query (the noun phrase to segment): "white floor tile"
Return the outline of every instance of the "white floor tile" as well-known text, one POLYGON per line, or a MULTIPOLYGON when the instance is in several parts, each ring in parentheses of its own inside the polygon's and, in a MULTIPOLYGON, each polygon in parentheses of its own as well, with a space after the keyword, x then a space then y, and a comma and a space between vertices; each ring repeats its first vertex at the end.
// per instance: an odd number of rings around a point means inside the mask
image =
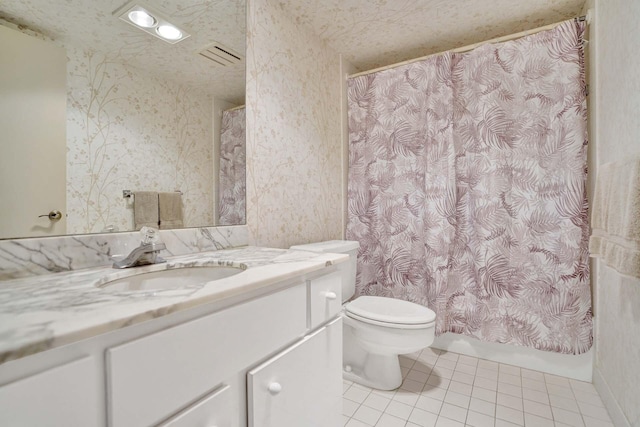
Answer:
POLYGON ((455 368, 455 372, 460 372, 472 375, 475 375, 476 370, 476 366, 464 364, 460 362, 458 362, 455 368))
POLYGON ((383 413, 375 427, 404 427, 407 421, 385 413, 383 413))
POLYGON ((501 372, 499 374, 498 380, 500 383, 504 383, 514 385, 520 387, 522 386, 522 381, 520 376, 518 375, 514 375, 501 372))
POLYGON ((355 419, 351 418, 347 423, 345 426, 346 427, 373 427, 372 425, 368 424, 365 423, 355 419))
POLYGON ((399 390, 386 391, 376 390, 347 381, 343 381, 343 427, 581 427, 614 427, 601 399, 592 384, 521 368, 434 349, 426 349, 400 358, 404 380, 399 390))
POLYGON ((449 384, 448 390, 451 391, 467 396, 471 396, 472 388, 473 388, 471 385, 455 381, 451 381, 450 386, 449 384))
POLYGON ((413 369, 411 369, 407 375, 407 379, 419 382, 423 384, 427 381, 430 375, 430 373, 428 373, 413 369))
POLYGON ((412 410, 412 406, 399 402, 395 401, 391 401, 387 407, 385 412, 391 415, 395 416, 404 420, 407 420, 412 410))
POLYGON ((467 426, 476 427, 494 427, 495 419, 494 417, 472 411, 469 411, 467 415, 466 424, 467 426))
POLYGON ((523 411, 523 401, 521 398, 509 395, 504 394, 499 392, 497 395, 497 404, 521 411, 523 411))
POLYGON ((547 392, 546 385, 543 381, 533 380, 535 379, 525 378, 523 376, 522 381, 522 387, 546 393, 547 392))
POLYGON ((520 376, 521 374, 521 368, 515 366, 503 364, 499 364, 499 370, 502 374, 503 373, 520 376))
POLYGON ((450 380, 460 382, 471 385, 474 383, 475 376, 473 375, 458 371, 454 371, 453 375, 450 380))
POLYGON ((527 413, 538 416, 550 419, 553 419, 552 413, 550 405, 540 403, 524 399, 523 404, 524 402, 524 412, 527 413))
POLYGON ((357 410, 352 417, 352 419, 356 419, 370 425, 375 426, 383 412, 366 406, 362 405, 357 410))
POLYGON ((583 416, 583 420, 585 424, 586 427, 614 427, 613 423, 592 418, 587 416, 583 416))
POLYGON ((480 367, 480 364, 476 372, 476 378, 486 378, 488 379, 497 381, 499 374, 498 370, 493 370, 488 368, 480 367))
POLYGON ((472 385, 484 388, 489 390, 496 391, 498 387, 498 383, 496 379, 489 379, 485 378, 475 377, 474 384, 472 385))
POLYGON ((432 413, 418 408, 414 408, 410 416, 408 421, 418 425, 422 427, 434 427, 436 423, 438 416, 432 413))
POLYGON ((342 395, 348 399, 358 403, 362 403, 369 396, 370 392, 357 387, 354 385, 347 390, 347 391, 342 395))
POLYGON ((412 406, 414 406, 419 396, 418 394, 403 390, 399 389, 397 392, 392 399, 392 400, 406 404, 412 406))
POLYGON ((487 401, 472 397, 470 402, 469 409, 470 410, 477 412, 494 417, 495 415, 495 410, 496 404, 487 401))
POLYGON ((498 392, 501 393, 516 397, 522 398, 523 396, 523 390, 521 387, 499 382, 498 385, 498 392))
POLYGON ((442 408, 440 412, 440 416, 464 423, 466 419, 467 409, 447 403, 444 403, 442 408))
POLYGON ((425 384, 424 382, 415 381, 407 378, 403 382, 400 387, 401 389, 409 391, 415 393, 420 393, 422 390, 425 384))
POLYGON ((549 398, 551 406, 575 412, 580 412, 579 407, 577 401, 572 398, 566 398, 561 396, 553 395, 549 395, 549 398))
POLYGON ((525 418, 525 427, 554 427, 554 420, 542 417, 541 417, 525 412, 524 416, 525 418))
POLYGON ((441 408, 443 403, 441 400, 434 399, 427 396, 421 395, 415 405, 416 408, 422 409, 435 414, 439 414, 441 408))
POLYGON ((500 405, 496 405, 496 418, 508 421, 517 425, 524 426, 524 413, 515 409, 500 405))
POLYGON ((607 411, 605 408, 595 405, 590 404, 583 402, 578 402, 579 408, 582 415, 608 422, 612 421, 611 420, 607 411))
POLYGON ((463 423, 446 418, 443 417, 439 417, 436 423, 436 427, 465 427, 464 423, 463 423))
POLYGON ((522 391, 523 395, 523 399, 534 401, 536 402, 545 404, 549 404, 550 396, 545 392, 525 388, 524 387, 522 391))
POLYGON ((350 417, 353 415, 360 405, 357 403, 343 397, 342 414, 348 417, 350 417))
POLYGON ((554 415, 554 421, 560 422, 568 425, 574 427, 584 427, 584 423, 583 423, 581 415, 577 413, 558 408, 552 407, 553 417, 554 415))
POLYGON ((388 405, 391 399, 372 393, 364 400, 363 405, 382 411, 384 411, 388 405))
POLYGON ((472 392, 472 397, 487 401, 494 403, 496 403, 497 399, 497 395, 496 391, 494 391, 474 386, 472 392))
POLYGON ((490 370, 497 371, 499 370, 499 363, 493 361, 483 360, 479 360, 478 367, 481 368, 485 368, 490 370))

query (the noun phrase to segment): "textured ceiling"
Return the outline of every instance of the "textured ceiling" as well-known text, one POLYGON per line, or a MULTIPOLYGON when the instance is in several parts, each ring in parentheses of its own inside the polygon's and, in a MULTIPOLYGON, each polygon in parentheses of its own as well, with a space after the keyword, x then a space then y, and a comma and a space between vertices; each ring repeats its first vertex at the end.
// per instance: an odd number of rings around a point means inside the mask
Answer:
POLYGON ((213 42, 219 42, 245 56, 245 0, 158 0, 147 2, 149 6, 189 33, 191 37, 172 45, 139 30, 115 17, 112 13, 124 4, 127 0, 1 0, 0 5, 0 17, 12 23, 25 26, 61 43, 90 48, 110 55, 113 59, 128 63, 138 68, 143 68, 167 79, 189 85, 235 103, 243 103, 245 90, 244 61, 238 65, 224 68, 216 65, 195 53, 213 42))
MULTIPOLYGON (((338 52, 342 54, 360 70, 366 70, 533 28, 573 17, 580 13, 585 0, 270 0, 278 4, 299 24, 310 28, 338 52)), ((191 37, 173 46, 138 30, 114 17, 112 13, 124 4, 124 0, 3 0, 0 4, 0 18, 29 28, 61 42, 91 48, 112 55, 139 68, 145 68, 168 79, 184 83, 233 102, 241 103, 244 98, 244 62, 234 67, 221 69, 194 53, 215 40, 245 55, 245 0, 158 0, 147 3, 190 33, 191 37)))
POLYGON ((564 20, 580 14, 586 0, 274 0, 298 23, 311 28, 336 51, 340 53, 360 70, 367 70, 470 44, 564 20))

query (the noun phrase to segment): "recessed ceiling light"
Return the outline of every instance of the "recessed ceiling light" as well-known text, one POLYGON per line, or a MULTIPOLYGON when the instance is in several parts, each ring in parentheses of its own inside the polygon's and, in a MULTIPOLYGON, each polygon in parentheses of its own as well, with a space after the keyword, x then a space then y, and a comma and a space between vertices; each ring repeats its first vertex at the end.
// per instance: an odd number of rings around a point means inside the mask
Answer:
POLYGON ((163 24, 156 27, 156 32, 163 38, 169 40, 178 40, 182 38, 182 33, 179 29, 172 25, 168 24, 163 24))
POLYGON ((128 13, 128 19, 138 26, 146 28, 150 28, 154 27, 157 23, 156 19, 144 10, 139 8, 138 10, 133 10, 128 13))
POLYGON ((114 12, 114 15, 131 25, 167 42, 173 44, 185 39, 190 35, 172 23, 160 14, 145 6, 143 7, 138 3, 133 2, 138 0, 133 0, 114 12))

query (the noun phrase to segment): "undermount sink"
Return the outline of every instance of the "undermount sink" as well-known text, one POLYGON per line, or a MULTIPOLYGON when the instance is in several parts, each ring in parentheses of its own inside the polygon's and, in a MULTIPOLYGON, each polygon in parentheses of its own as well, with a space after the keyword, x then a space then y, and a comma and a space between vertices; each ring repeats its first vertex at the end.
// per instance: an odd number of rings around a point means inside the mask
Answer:
POLYGON ((191 286, 204 284, 213 281, 229 277, 241 273, 243 269, 234 267, 212 266, 205 267, 187 267, 168 269, 158 271, 141 273, 115 279, 95 284, 99 288, 117 291, 153 291, 179 289, 191 286))

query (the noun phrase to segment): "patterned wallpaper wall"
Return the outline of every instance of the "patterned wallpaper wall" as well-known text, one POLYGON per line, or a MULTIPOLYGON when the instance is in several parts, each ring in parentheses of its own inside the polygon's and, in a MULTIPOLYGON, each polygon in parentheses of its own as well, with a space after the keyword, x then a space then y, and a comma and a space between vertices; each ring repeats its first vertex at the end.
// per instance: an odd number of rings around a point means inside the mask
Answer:
MULTIPOLYGON (((640 122, 636 119, 640 114, 640 99, 637 95, 640 87, 640 76, 637 71, 640 66, 640 57, 637 53, 638 39, 637 30, 640 26, 640 3, 636 0, 613 0, 604 2, 599 0, 595 2, 596 14, 591 29, 591 38, 595 43, 596 55, 591 55, 595 61, 596 81, 592 81, 592 87, 596 87, 596 133, 597 165, 609 162, 621 162, 631 158, 640 158, 640 122)), ((595 295, 596 355, 594 379, 603 397, 611 394, 626 420, 617 417, 620 411, 609 410, 616 426, 640 426, 640 407, 637 387, 640 382, 640 367, 638 363, 640 352, 640 280, 622 275, 597 260, 597 274, 593 283, 595 295), (607 386, 604 391, 599 379, 603 378, 607 386)))
POLYGON ((279 7, 267 0, 255 0, 248 3, 247 79, 247 222, 250 232, 250 243, 262 246, 283 247, 298 243, 340 238, 342 222, 340 87, 340 57, 308 29, 298 25, 279 7))
POLYGON ((68 58, 67 141, 68 150, 67 189, 68 233, 99 232, 112 225, 121 231, 133 229, 133 200, 123 198, 122 190, 172 191, 181 190, 184 195, 184 222, 187 227, 201 226, 213 224, 212 108, 212 99, 199 91, 171 83, 134 68, 123 65, 117 56, 109 56, 66 45, 68 58))

